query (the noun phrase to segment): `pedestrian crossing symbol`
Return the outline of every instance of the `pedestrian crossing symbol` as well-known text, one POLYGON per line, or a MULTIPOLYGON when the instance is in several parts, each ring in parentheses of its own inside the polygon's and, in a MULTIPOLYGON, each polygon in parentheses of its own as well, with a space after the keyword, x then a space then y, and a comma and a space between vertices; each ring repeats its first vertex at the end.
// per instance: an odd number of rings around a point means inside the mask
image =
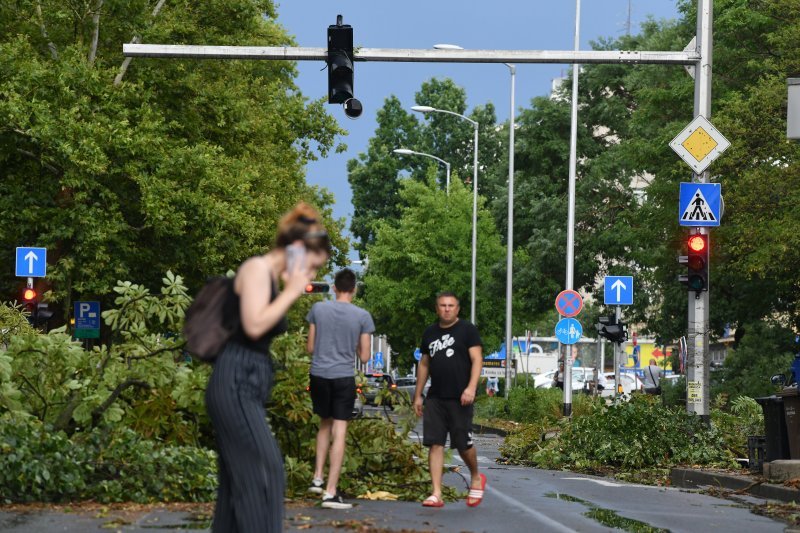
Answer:
POLYGON ((720 226, 721 196, 721 184, 715 183, 680 183, 679 224, 683 226, 690 226, 694 227, 703 226, 720 226))

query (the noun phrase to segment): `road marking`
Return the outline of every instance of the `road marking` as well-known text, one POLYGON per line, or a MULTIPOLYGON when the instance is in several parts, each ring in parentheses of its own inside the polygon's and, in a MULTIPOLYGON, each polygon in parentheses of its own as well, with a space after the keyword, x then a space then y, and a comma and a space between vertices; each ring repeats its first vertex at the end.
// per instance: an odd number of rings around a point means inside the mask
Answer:
MULTIPOLYGON (((494 464, 495 462, 484 456, 477 456, 477 462, 479 463, 494 464)), ((453 457, 454 461, 458 462, 459 466, 466 465, 460 457, 453 457)))
POLYGON ((555 531, 572 533, 574 530, 547 516, 542 513, 535 510, 497 490, 490 486, 487 486, 485 490, 490 493, 496 496, 508 504, 530 515, 543 524, 555 531))
POLYGON ((603 480, 590 478, 580 477, 564 477, 563 480, 579 480, 593 482, 603 486, 610 487, 623 487, 623 485, 603 480))

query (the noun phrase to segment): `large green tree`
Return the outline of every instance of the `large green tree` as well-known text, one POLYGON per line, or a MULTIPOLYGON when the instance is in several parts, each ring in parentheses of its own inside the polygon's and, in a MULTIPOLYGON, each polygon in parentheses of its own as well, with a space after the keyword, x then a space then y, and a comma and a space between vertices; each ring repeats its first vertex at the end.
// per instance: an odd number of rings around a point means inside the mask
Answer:
MULTIPOLYGON (((398 193, 401 181, 407 177, 424 182, 430 168, 437 169, 437 182, 444 189, 446 180, 446 170, 433 159, 417 156, 398 156, 392 150, 403 148, 436 156, 451 164, 451 179, 471 183, 473 174, 473 125, 462 119, 446 113, 428 113, 422 121, 405 109, 397 97, 389 96, 377 114, 378 126, 366 152, 348 162, 348 178, 352 188, 354 212, 350 229, 356 239, 355 247, 363 254, 367 247, 374 241, 377 224, 382 221, 398 219, 404 201, 398 193)), ((500 146, 495 129, 496 119, 493 105, 476 106, 470 114, 466 114, 466 91, 451 80, 434 78, 424 83, 415 96, 415 104, 450 111, 467 116, 479 123, 479 193, 491 199, 497 188, 495 174, 484 174, 500 155, 500 146)))
MULTIPOLYGON (((413 363, 412 353, 426 327, 435 321, 435 295, 440 291, 451 290, 461 298, 461 318, 469 318, 471 277, 471 246, 472 192, 459 181, 452 182, 449 196, 430 176, 427 181, 405 180, 399 193, 403 203, 399 220, 388 220, 377 223, 375 242, 368 247, 369 267, 364 278, 366 304, 395 351, 399 352, 401 366, 413 363)), ((503 248, 489 211, 481 205, 478 215, 476 320, 487 351, 492 351, 499 345, 502 321, 501 302, 495 298, 494 265, 503 258, 503 248)))
MULTIPOLYGON (((273 3, 267 0, 214 0, 198 5, 190 1, 48 0, 21 0, 0 5, 0 202, 0 264, 12 265, 15 245, 37 245, 49 248, 49 265, 45 288, 68 307, 70 299, 99 297, 108 303, 116 279, 137 279, 154 286, 167 268, 184 272, 189 286, 197 286, 207 275, 226 271, 248 256, 271 246, 278 216, 301 198, 321 207, 340 255, 348 248, 339 234, 343 223, 331 219, 331 195, 305 184, 304 163, 332 149, 340 130, 319 101, 309 102, 294 85, 295 68, 292 62, 203 61, 135 59, 129 63, 122 55, 122 43, 136 39, 143 42, 225 45, 290 45, 293 41, 276 21, 273 3)), ((20 284, 4 268, 0 276, 2 291, 13 298, 20 284)))

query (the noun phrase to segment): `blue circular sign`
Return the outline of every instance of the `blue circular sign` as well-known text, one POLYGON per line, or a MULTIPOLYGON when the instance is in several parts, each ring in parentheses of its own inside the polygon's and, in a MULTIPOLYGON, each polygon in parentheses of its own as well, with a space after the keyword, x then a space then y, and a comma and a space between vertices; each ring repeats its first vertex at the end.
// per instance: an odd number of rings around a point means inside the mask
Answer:
POLYGON ((557 324, 555 330, 555 335, 559 342, 567 345, 576 344, 580 339, 582 335, 582 327, 576 319, 572 318, 562 318, 557 324))
POLYGON ((414 352, 414 356, 415 360, 420 361, 422 356, 421 352, 419 348, 416 348, 414 352))

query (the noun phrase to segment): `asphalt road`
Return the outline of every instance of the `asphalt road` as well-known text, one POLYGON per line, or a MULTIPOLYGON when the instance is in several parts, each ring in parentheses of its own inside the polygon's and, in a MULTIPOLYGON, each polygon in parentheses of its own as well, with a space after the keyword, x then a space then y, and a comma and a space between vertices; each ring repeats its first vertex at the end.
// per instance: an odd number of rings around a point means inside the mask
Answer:
MULTIPOLYGON (((495 464, 502 438, 492 435, 476 436, 479 464, 489 480, 483 504, 476 508, 468 508, 463 501, 449 502, 441 509, 423 508, 419 503, 353 500, 354 508, 349 510, 329 510, 315 506, 312 500, 287 507, 287 531, 340 532, 347 530, 366 531, 426 531, 449 532, 587 532, 611 530, 693 532, 722 531, 729 532, 782 532, 786 528, 784 523, 753 514, 744 505, 690 491, 622 483, 603 478, 495 464)), ((114 512, 99 516, 95 513, 68 513, 47 511, 18 513, 0 510, 0 532, 49 532, 167 531, 208 531, 208 522, 185 511, 155 508, 117 520, 114 512)), ((445 482, 463 490, 466 485, 461 474, 450 471, 445 476, 445 482)), ((460 462, 455 454, 450 466, 458 466, 460 462)))

